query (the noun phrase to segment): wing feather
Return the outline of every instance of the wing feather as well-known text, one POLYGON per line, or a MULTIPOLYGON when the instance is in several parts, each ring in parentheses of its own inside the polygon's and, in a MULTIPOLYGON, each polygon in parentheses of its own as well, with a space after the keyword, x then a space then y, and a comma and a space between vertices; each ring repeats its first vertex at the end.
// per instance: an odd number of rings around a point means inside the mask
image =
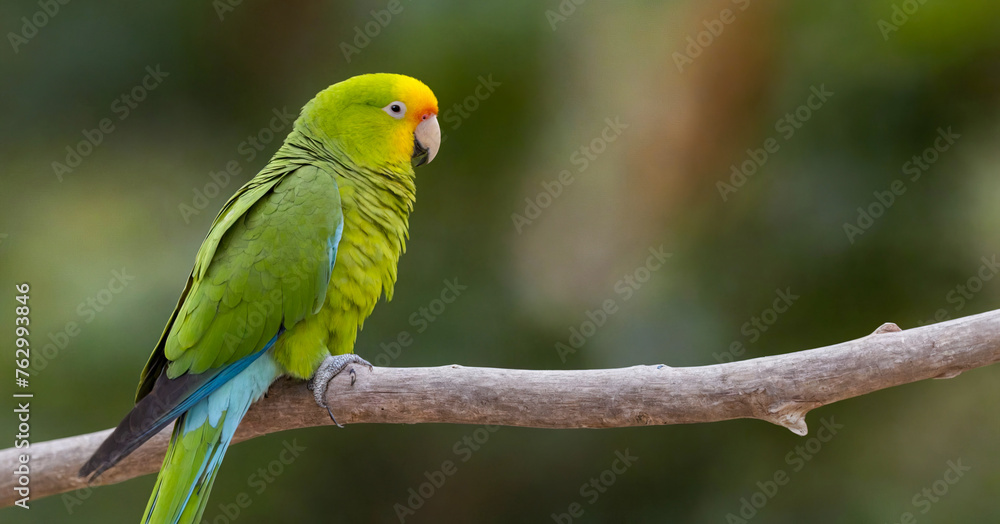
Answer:
POLYGON ((150 390, 161 370, 167 366, 169 379, 187 373, 202 373, 212 368, 227 365, 260 350, 282 328, 287 329, 315 311, 314 304, 321 303, 329 285, 329 266, 332 262, 331 239, 338 238, 343 222, 339 191, 333 176, 314 166, 295 166, 283 175, 255 179, 242 188, 223 208, 199 251, 188 285, 143 374, 139 398, 150 390))

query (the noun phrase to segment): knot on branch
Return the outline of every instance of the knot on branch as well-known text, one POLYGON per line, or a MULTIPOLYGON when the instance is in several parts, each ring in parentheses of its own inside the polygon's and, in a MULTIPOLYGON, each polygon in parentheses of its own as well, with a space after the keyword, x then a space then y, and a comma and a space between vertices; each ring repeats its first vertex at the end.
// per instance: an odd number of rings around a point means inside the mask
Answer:
POLYGON ((804 436, 808 433, 808 429, 805 419, 807 413, 812 410, 824 404, 817 402, 790 401, 792 402, 784 402, 772 405, 768 413, 762 417, 771 423, 785 427, 797 435, 804 436))

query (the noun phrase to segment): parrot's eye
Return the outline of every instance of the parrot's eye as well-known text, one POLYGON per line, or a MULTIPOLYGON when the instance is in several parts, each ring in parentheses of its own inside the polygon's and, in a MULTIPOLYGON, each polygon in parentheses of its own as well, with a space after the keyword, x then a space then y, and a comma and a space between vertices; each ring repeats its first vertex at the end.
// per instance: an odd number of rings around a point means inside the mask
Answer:
POLYGON ((401 118, 405 115, 406 111, 406 105, 403 103, 398 101, 394 101, 382 109, 391 116, 397 119, 401 118))

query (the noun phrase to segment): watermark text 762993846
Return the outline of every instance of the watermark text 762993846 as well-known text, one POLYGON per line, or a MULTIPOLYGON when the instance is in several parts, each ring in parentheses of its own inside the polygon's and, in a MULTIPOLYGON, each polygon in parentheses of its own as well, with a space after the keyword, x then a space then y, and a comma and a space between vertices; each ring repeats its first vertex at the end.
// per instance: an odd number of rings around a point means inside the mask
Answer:
POLYGON ((29 387, 30 343, 29 339, 30 311, 28 304, 30 287, 27 282, 15 286, 16 292, 15 299, 19 305, 15 306, 15 383, 17 387, 13 396, 16 407, 13 411, 16 418, 16 427, 14 447, 19 450, 18 461, 13 473, 16 479, 14 489, 19 498, 14 502, 18 506, 28 510, 30 498, 30 454, 26 452, 30 446, 30 405, 31 393, 23 392, 29 387))

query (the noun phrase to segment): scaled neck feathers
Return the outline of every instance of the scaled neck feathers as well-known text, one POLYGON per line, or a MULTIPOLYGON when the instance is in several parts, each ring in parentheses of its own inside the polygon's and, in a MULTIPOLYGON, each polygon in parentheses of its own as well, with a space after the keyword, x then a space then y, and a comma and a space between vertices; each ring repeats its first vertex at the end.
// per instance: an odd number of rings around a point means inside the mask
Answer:
POLYGON ((404 169, 393 169, 389 165, 375 168, 356 165, 332 141, 317 139, 307 126, 297 125, 267 166, 285 170, 292 165, 316 165, 333 174, 340 189, 345 222, 344 233, 338 256, 361 256, 371 263, 382 285, 377 294, 383 293, 391 300, 397 273, 396 267, 399 257, 405 250, 405 243, 408 238, 408 217, 414 206, 416 189, 413 168, 407 164, 404 169))

